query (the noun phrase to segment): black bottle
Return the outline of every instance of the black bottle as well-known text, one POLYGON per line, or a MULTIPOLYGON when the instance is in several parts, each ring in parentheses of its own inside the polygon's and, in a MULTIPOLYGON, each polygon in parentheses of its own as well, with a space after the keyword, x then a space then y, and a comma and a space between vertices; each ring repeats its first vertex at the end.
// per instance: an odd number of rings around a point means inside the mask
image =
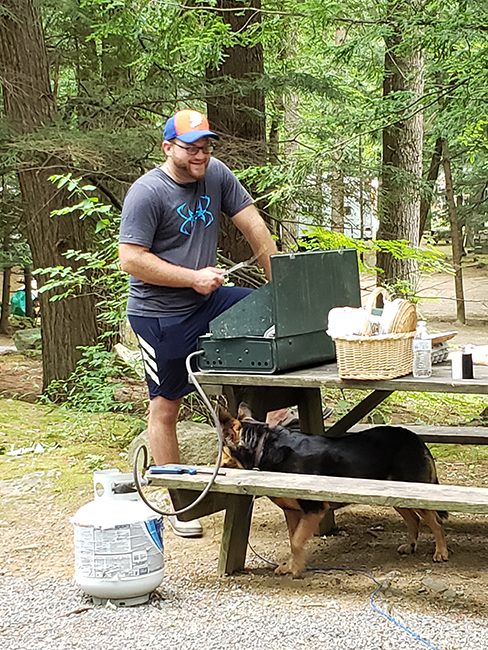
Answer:
POLYGON ((462 375, 463 379, 474 379, 472 351, 470 351, 468 345, 463 349, 462 360, 462 375))

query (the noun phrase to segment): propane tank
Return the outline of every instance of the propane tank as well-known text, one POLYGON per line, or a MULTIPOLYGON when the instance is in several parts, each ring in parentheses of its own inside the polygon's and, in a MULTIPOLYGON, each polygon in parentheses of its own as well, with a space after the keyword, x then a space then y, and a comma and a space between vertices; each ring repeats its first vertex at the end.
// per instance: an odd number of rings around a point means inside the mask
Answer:
POLYGON ((71 520, 74 526, 75 566, 75 583, 86 593, 91 596, 95 604, 103 604, 108 600, 119 606, 128 606, 147 602, 151 592, 162 583, 164 572, 163 537, 163 519, 142 501, 134 486, 132 474, 123 474, 117 468, 94 472, 94 500, 80 508, 71 520))

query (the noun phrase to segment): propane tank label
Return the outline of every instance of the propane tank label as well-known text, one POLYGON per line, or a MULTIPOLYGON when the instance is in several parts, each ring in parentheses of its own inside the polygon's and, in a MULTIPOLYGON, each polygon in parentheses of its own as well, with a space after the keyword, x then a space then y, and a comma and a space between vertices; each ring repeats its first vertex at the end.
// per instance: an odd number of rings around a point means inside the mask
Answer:
POLYGON ((75 539, 75 557, 76 571, 88 578, 111 578, 116 577, 123 578, 147 575, 162 568, 164 563, 161 536, 157 545, 154 539, 147 529, 144 523, 120 525, 107 529, 78 525, 74 525, 75 539))

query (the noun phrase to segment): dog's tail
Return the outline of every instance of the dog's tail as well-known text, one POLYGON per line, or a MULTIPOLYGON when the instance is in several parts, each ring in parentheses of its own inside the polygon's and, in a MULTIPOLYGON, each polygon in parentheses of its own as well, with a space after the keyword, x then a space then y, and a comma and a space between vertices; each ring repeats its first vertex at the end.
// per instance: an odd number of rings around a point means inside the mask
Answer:
MULTIPOLYGON (((436 511, 437 514, 441 521, 441 523, 447 521, 449 518, 449 513, 446 511, 436 511)), ((436 475, 435 482, 435 483, 439 485, 439 482, 437 477, 436 475)))
MULTIPOLYGON (((440 523, 447 522, 449 518, 449 513, 446 511, 436 511, 436 513, 441 521, 440 523)), ((437 481, 436 481, 437 483, 439 482, 437 481)))

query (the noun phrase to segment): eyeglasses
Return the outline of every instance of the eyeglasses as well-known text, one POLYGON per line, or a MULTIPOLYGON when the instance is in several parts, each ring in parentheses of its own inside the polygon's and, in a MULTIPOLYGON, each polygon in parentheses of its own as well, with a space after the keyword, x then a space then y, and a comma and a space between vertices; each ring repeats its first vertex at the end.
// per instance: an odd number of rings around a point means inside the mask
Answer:
POLYGON ((192 145, 188 146, 184 146, 173 140, 173 144, 186 151, 190 155, 196 155, 200 152, 203 152, 205 154, 211 154, 214 150, 214 145, 210 143, 200 146, 192 145))

